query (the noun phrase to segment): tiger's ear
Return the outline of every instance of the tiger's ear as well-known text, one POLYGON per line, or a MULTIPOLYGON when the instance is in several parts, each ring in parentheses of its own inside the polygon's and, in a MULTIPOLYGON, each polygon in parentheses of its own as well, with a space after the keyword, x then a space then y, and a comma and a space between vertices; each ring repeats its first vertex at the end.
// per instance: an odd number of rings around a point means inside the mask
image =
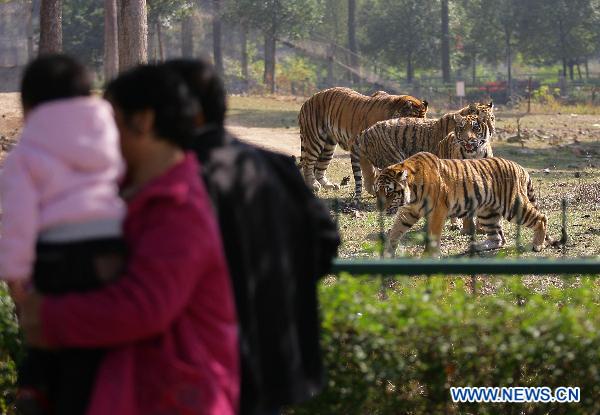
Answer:
POLYGON ((490 101, 488 105, 487 105, 489 109, 494 109, 494 106, 493 101, 490 101))
POLYGON ((422 100, 422 104, 427 111, 428 108, 428 101, 426 100, 422 100))
POLYGON ((402 170, 397 176, 398 181, 406 181, 408 177, 408 171, 406 170, 402 170))
POLYGON ((454 114, 453 117, 454 120, 458 126, 463 127, 465 126, 465 119, 459 114, 454 114))

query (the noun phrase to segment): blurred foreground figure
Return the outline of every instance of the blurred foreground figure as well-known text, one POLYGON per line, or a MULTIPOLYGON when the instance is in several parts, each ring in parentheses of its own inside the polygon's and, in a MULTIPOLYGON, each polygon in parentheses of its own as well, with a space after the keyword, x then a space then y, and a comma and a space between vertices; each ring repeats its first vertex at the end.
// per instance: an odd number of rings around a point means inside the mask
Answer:
POLYGON ((235 415, 238 407, 239 381, 237 324, 232 290, 218 229, 205 188, 198 176, 199 166, 194 155, 185 153, 183 148, 194 128, 195 104, 181 79, 171 71, 155 66, 142 66, 121 75, 108 86, 106 95, 114 106, 122 153, 128 168, 122 193, 128 204, 123 228, 129 254, 126 268, 119 279, 99 289, 82 294, 46 297, 26 296, 22 306, 22 325, 26 340, 40 347, 66 348, 71 347, 107 348, 100 364, 86 415, 156 415, 160 414, 235 415))
POLYGON ((224 86, 211 65, 199 60, 175 60, 164 65, 183 76, 201 108, 197 118, 198 133, 191 144, 202 165, 202 174, 216 211, 234 288, 239 322, 242 378, 241 387, 241 415, 275 414, 284 405, 302 402, 316 395, 323 387, 323 370, 319 346, 319 325, 316 286, 318 281, 329 269, 332 258, 336 255, 339 237, 328 210, 306 186, 292 158, 242 143, 228 134, 224 128, 226 101, 224 86))
MULTIPOLYGON (((121 236, 121 224, 125 209, 119 196, 117 182, 122 170, 117 131, 111 106, 103 100, 90 97, 90 78, 86 69, 72 58, 62 55, 49 55, 34 60, 24 71, 21 92, 25 121, 23 134, 17 146, 8 156, 0 183, 0 189, 3 211, 3 233, 0 242, 0 276, 10 282, 17 303, 31 277, 35 289, 41 293, 54 295, 85 291, 100 287, 118 276, 124 261, 125 248, 121 236)), ((18 412, 22 414, 80 414, 85 410, 102 354, 101 345, 96 348, 51 351, 29 348, 18 373, 18 412)))

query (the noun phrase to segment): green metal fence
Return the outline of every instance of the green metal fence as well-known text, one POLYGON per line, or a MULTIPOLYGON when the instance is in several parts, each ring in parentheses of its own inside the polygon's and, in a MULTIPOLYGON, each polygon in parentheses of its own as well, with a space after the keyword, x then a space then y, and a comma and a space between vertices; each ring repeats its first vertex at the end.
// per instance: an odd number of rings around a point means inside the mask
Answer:
MULTIPOLYGON (((534 274, 557 275, 575 275, 573 274, 600 276, 600 258, 563 258, 559 259, 543 258, 477 258, 472 248, 475 241, 474 228, 471 237, 471 247, 463 257, 438 259, 422 258, 383 259, 383 250, 386 240, 384 225, 382 201, 378 201, 380 259, 337 259, 333 261, 332 274, 347 273, 354 275, 393 275, 404 276, 427 275, 525 275, 534 274)), ((566 199, 562 199, 562 208, 561 244, 564 255, 564 248, 569 238, 567 231, 567 213, 568 205, 566 199)), ((524 251, 521 241, 521 226, 517 225, 516 248, 518 254, 524 251)), ((340 202, 336 198, 333 205, 335 217, 337 222, 340 209, 340 202)), ((427 236, 428 223, 425 222, 425 250, 429 247, 430 242, 427 236)))

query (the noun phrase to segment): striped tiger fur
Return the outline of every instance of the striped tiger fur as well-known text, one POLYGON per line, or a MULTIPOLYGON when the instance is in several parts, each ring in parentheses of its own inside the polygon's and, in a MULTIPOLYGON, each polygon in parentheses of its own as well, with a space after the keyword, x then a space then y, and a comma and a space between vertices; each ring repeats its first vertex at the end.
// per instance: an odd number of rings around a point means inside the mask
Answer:
MULTIPOLYGON (((473 159, 493 157, 493 151, 491 145, 491 134, 489 126, 483 122, 480 115, 472 115, 462 116, 458 114, 454 116, 455 124, 455 129, 445 138, 439 143, 438 150, 436 154, 439 158, 446 159, 473 159)), ((475 231, 475 221, 473 217, 463 218, 463 225, 461 233, 468 235, 475 231)), ((452 227, 457 227, 458 218, 451 218, 452 227)))
POLYGON ((547 217, 538 210, 532 181, 526 170, 515 162, 499 158, 459 160, 455 159, 441 159, 432 153, 421 152, 400 163, 384 168, 376 179, 375 186, 378 198, 382 199, 384 205, 389 205, 394 199, 399 198, 402 206, 398 211, 394 224, 388 234, 386 253, 389 256, 394 254, 400 237, 424 215, 428 218, 430 240, 435 242, 430 249, 438 250, 443 225, 447 217, 463 217, 476 215, 487 236, 486 240, 475 245, 475 250, 486 250, 500 248, 506 243, 501 225, 502 216, 513 223, 519 223, 534 230, 533 251, 539 251, 552 241, 547 235, 547 217))
POLYGON ((426 117, 428 103, 408 95, 392 95, 379 91, 370 97, 361 94, 348 88, 336 87, 316 93, 302 105, 299 116, 302 173, 306 183, 317 192, 321 187, 330 188, 340 188, 326 179, 325 172, 333 156, 337 143, 345 150, 350 150, 350 143, 361 131, 380 120, 398 117, 426 117))
POLYGON ((493 102, 488 104, 473 103, 455 112, 448 113, 437 119, 421 119, 411 118, 391 119, 378 122, 365 130, 352 142, 351 155, 355 180, 355 196, 358 200, 362 195, 362 176, 364 176, 365 186, 368 193, 374 194, 373 185, 376 172, 375 168, 380 169, 399 162, 410 156, 422 151, 438 154, 440 142, 444 140, 450 132, 456 132, 457 120, 463 121, 463 116, 475 115, 487 131, 491 132, 495 130, 495 120, 493 116, 493 102))
POLYGON ((491 132, 489 126, 482 121, 480 116, 474 115, 468 115, 464 117, 458 114, 454 116, 455 124, 455 129, 451 132, 439 143, 438 147, 437 156, 444 159, 463 159, 486 158, 493 157, 493 153, 491 145, 491 132))

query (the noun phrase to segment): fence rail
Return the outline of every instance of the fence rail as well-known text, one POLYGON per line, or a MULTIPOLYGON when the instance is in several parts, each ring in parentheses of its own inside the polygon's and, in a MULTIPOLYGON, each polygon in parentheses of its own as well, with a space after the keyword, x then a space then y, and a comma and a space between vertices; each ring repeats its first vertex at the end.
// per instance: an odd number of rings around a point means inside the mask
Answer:
POLYGON ((559 275, 580 274, 600 276, 600 259, 548 259, 544 258, 518 259, 472 259, 390 259, 368 260, 335 259, 332 268, 332 273, 348 273, 356 275, 367 274, 375 275, 380 274, 409 276, 420 275, 455 275, 460 274, 471 275, 492 274, 496 275, 541 274, 559 275))

